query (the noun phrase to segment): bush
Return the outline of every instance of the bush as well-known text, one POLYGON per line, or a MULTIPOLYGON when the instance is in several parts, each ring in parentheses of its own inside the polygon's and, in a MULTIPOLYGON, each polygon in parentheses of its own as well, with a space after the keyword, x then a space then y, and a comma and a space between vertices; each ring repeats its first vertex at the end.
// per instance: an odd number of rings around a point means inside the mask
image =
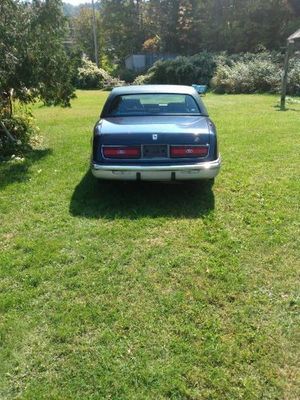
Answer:
MULTIPOLYGON (((167 84, 182 84, 189 85, 196 83, 209 85, 214 89, 216 93, 249 93, 266 92, 275 93, 280 91, 284 55, 276 52, 270 52, 261 48, 259 53, 247 53, 228 55, 225 53, 214 54, 216 53, 203 52, 190 57, 179 57, 174 60, 160 61, 156 62, 153 67, 149 69, 147 73, 136 78, 134 84, 146 84, 150 83, 167 84)), ((300 61, 295 59, 291 59, 288 84, 288 94, 293 95, 300 95, 300 61)))
POLYGON ((78 74, 76 82, 76 87, 80 89, 110 89, 114 87, 119 86, 125 84, 120 79, 112 77, 108 72, 101 68, 98 68, 96 64, 89 60, 88 58, 84 57, 82 60, 82 66, 78 68, 78 74))
POLYGON ((292 59, 290 63, 290 68, 288 78, 288 83, 287 90, 288 94, 293 95, 300 96, 300 60, 298 59, 299 60, 292 59))
POLYGON ((218 93, 245 93, 268 92, 276 92, 279 90, 281 78, 281 71, 279 65, 274 63, 271 60, 255 58, 250 61, 240 61, 234 62, 230 65, 221 64, 217 66, 216 72, 211 82, 211 87, 218 93))
POLYGON ((77 87, 81 89, 99 89, 103 88, 104 84, 109 78, 110 76, 105 70, 98 68, 96 64, 95 64, 87 58, 83 56, 82 62, 82 66, 78 68, 78 74, 76 84, 77 87))
POLYGON ((208 84, 214 73, 216 66, 216 57, 214 53, 203 52, 191 57, 178 57, 173 60, 159 61, 155 63, 153 67, 149 69, 145 79, 147 83, 170 84, 177 84, 190 85, 194 83, 204 84, 208 84))
POLYGON ((126 83, 118 78, 117 78, 110 76, 108 80, 104 82, 104 86, 101 88, 104 90, 111 90, 116 87, 122 86, 126 85, 124 84, 126 83))
MULTIPOLYGON (((128 82, 132 82, 137 85, 146 84, 176 84, 191 85, 195 83, 210 85, 214 89, 216 93, 250 93, 267 92, 274 93, 279 92, 280 88, 283 64, 283 54, 264 50, 258 53, 251 53, 235 54, 229 56, 225 53, 214 54, 216 53, 203 52, 190 57, 178 57, 174 60, 158 61, 151 67, 145 75, 138 76, 134 79, 136 73, 126 70, 120 70, 121 78, 128 82)), ((99 68, 88 59, 84 58, 82 67, 79 68, 78 81, 77 87, 84 89, 110 89, 114 87, 123 85, 125 81, 113 77, 104 70, 99 68)), ((295 59, 291 59, 288 84, 288 94, 293 95, 300 95, 300 61, 295 59)))
POLYGON ((137 76, 133 82, 133 85, 142 85, 150 83, 149 82, 149 78, 150 80, 151 75, 147 74, 149 75, 141 75, 137 76))
POLYGON ((126 82, 126 83, 130 83, 134 82, 134 81, 137 76, 137 72, 133 71, 134 70, 129 70, 125 68, 120 68, 122 69, 117 70, 116 75, 118 75, 119 79, 126 82))
POLYGON ((214 74, 218 63, 220 62, 219 59, 223 55, 221 54, 217 56, 216 54, 207 52, 202 52, 191 57, 190 59, 195 68, 195 82, 191 83, 196 83, 208 85, 214 74))
POLYGON ((34 119, 30 113, 22 111, 19 115, 16 115, 9 117, 8 116, 0 118, 0 158, 4 158, 13 154, 18 155, 22 155, 26 151, 30 149, 33 140, 35 136, 38 132, 38 128, 34 125, 34 119))

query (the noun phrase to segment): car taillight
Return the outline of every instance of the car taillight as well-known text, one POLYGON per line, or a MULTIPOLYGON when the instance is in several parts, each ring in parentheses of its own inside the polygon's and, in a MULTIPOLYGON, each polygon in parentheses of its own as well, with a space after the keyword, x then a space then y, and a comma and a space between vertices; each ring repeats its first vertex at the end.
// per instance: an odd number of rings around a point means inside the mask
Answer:
POLYGON ((140 158, 141 156, 141 148, 138 146, 103 146, 103 156, 106 158, 116 158, 120 159, 125 158, 140 158))
POLYGON ((208 152, 208 146, 171 146, 170 149, 170 153, 171 157, 179 157, 183 158, 196 157, 203 157, 207 156, 208 152))

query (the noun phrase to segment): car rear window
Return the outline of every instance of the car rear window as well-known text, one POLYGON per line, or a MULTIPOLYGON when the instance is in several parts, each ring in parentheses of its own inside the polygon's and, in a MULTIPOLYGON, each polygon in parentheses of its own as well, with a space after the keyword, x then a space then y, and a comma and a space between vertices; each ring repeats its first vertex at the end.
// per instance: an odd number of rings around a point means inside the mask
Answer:
POLYGON ((152 94, 145 94, 121 95, 113 100, 108 111, 109 116, 124 116, 153 115, 199 115, 200 111, 198 105, 192 96, 183 94, 152 94))

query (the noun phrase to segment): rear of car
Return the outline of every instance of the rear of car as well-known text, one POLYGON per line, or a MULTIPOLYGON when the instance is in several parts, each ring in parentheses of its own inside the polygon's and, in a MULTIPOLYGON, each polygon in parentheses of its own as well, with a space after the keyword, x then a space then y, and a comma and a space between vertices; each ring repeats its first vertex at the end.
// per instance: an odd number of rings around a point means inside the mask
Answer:
POLYGON ((215 126, 209 118, 205 108, 195 89, 182 86, 148 85, 142 86, 113 89, 102 111, 101 118, 96 125, 94 130, 92 162, 92 172, 95 177, 103 179, 132 180, 173 180, 212 179, 219 173, 220 163, 215 126))

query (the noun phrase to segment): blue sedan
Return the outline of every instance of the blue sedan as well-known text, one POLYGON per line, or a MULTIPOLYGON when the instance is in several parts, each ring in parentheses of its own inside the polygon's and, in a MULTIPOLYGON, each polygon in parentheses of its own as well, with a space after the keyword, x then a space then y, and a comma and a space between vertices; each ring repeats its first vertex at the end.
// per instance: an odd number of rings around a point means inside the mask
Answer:
POLYGON ((180 181, 201 179, 208 180, 214 180, 220 169, 221 163, 218 148, 216 128, 196 90, 192 87, 172 85, 142 85, 116 88, 112 90, 105 104, 100 117, 94 128, 91 169, 94 176, 101 179, 120 180, 180 181))

